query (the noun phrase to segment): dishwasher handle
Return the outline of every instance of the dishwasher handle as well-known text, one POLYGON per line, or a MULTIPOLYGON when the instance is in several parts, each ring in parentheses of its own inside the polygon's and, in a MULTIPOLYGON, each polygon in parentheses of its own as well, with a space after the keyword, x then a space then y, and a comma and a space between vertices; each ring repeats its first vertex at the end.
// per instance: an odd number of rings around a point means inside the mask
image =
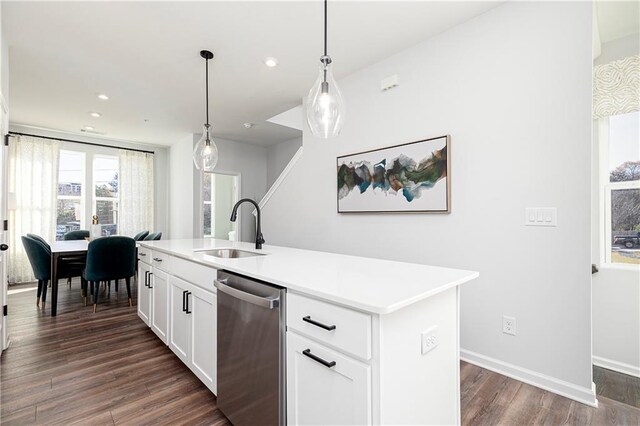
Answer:
POLYGON ((279 299, 266 298, 256 295, 242 291, 226 284, 226 280, 215 280, 214 285, 218 290, 231 296, 241 300, 252 304, 270 309, 273 309, 279 307, 279 299))

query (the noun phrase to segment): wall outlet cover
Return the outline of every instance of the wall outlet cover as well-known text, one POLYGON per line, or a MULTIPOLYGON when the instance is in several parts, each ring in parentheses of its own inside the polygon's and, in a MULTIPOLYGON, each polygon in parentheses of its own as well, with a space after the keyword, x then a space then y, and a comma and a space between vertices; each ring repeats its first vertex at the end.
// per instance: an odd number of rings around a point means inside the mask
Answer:
POLYGON ((433 326, 426 330, 421 333, 421 354, 423 355, 429 352, 437 347, 439 343, 437 332, 437 326, 433 326))
POLYGON ((503 333, 516 336, 516 318, 507 316, 503 316, 503 333))

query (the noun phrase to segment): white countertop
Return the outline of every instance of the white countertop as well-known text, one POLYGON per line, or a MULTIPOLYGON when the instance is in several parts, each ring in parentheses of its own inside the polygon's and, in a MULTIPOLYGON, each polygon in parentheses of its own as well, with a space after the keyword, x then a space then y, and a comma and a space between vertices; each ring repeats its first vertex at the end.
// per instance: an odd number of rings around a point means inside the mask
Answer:
POLYGON ((401 262, 266 245, 260 250, 255 250, 255 244, 212 239, 182 239, 178 240, 140 241, 141 245, 219 269, 223 269, 275 284, 300 293, 307 294, 365 311, 378 314, 388 314, 402 308, 478 277, 478 272, 401 262), (233 248, 264 253, 268 255, 228 259, 211 256, 195 251, 209 248, 233 248))

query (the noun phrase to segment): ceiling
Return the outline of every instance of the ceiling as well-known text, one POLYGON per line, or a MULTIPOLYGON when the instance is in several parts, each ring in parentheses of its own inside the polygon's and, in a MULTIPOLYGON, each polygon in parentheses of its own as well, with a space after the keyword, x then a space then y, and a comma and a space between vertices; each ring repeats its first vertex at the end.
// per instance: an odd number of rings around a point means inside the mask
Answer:
MULTIPOLYGON (((204 60, 198 55, 201 49, 211 49, 215 55, 210 72, 210 107, 214 136, 266 146, 298 136, 300 131, 264 121, 299 104, 316 78, 318 59, 322 52, 322 1, 273 2, 269 1, 185 2, 3 2, 2 6, 3 29, 10 45, 10 121, 16 123, 80 134, 80 129, 87 124, 108 138, 163 145, 169 145, 201 130, 204 119, 204 60), (267 68, 262 61, 269 56, 279 59, 277 68, 267 68), (108 93, 109 101, 97 100, 96 93, 108 93), (92 111, 102 113, 100 118, 89 117, 92 111), (244 122, 256 123, 254 127, 245 129, 244 122)), ((341 78, 497 6, 502 2, 330 1, 329 6, 329 54, 333 57, 336 77, 341 78)))
POLYGON ((603 44, 620 38, 640 33, 640 1, 622 1, 600 0, 596 2, 596 14, 598 25, 600 39, 603 44))

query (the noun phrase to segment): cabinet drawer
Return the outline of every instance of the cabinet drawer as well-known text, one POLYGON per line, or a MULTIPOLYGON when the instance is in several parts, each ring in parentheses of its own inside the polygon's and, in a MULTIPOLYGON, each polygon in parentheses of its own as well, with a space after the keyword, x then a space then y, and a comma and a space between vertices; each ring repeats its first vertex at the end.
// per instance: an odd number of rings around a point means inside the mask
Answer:
POLYGON ((287 332, 287 424, 292 425, 368 425, 372 423, 371 367, 302 337, 293 332, 287 332))
POLYGON ((171 274, 181 278, 210 292, 215 292, 214 281, 217 277, 217 271, 215 268, 209 267, 193 262, 188 261, 177 257, 172 257, 171 262, 171 274))
POLYGON ((151 264, 152 258, 151 260, 152 254, 150 249, 145 247, 139 246, 138 249, 138 256, 139 260, 147 264, 151 264))
POLYGON ((162 252, 156 251, 152 251, 150 261, 154 267, 165 271, 169 271, 169 265, 171 257, 169 254, 162 252))
POLYGON ((371 359, 371 319, 370 315, 339 306, 313 299, 293 293, 287 293, 287 327, 314 338, 322 342, 366 360, 371 359))

